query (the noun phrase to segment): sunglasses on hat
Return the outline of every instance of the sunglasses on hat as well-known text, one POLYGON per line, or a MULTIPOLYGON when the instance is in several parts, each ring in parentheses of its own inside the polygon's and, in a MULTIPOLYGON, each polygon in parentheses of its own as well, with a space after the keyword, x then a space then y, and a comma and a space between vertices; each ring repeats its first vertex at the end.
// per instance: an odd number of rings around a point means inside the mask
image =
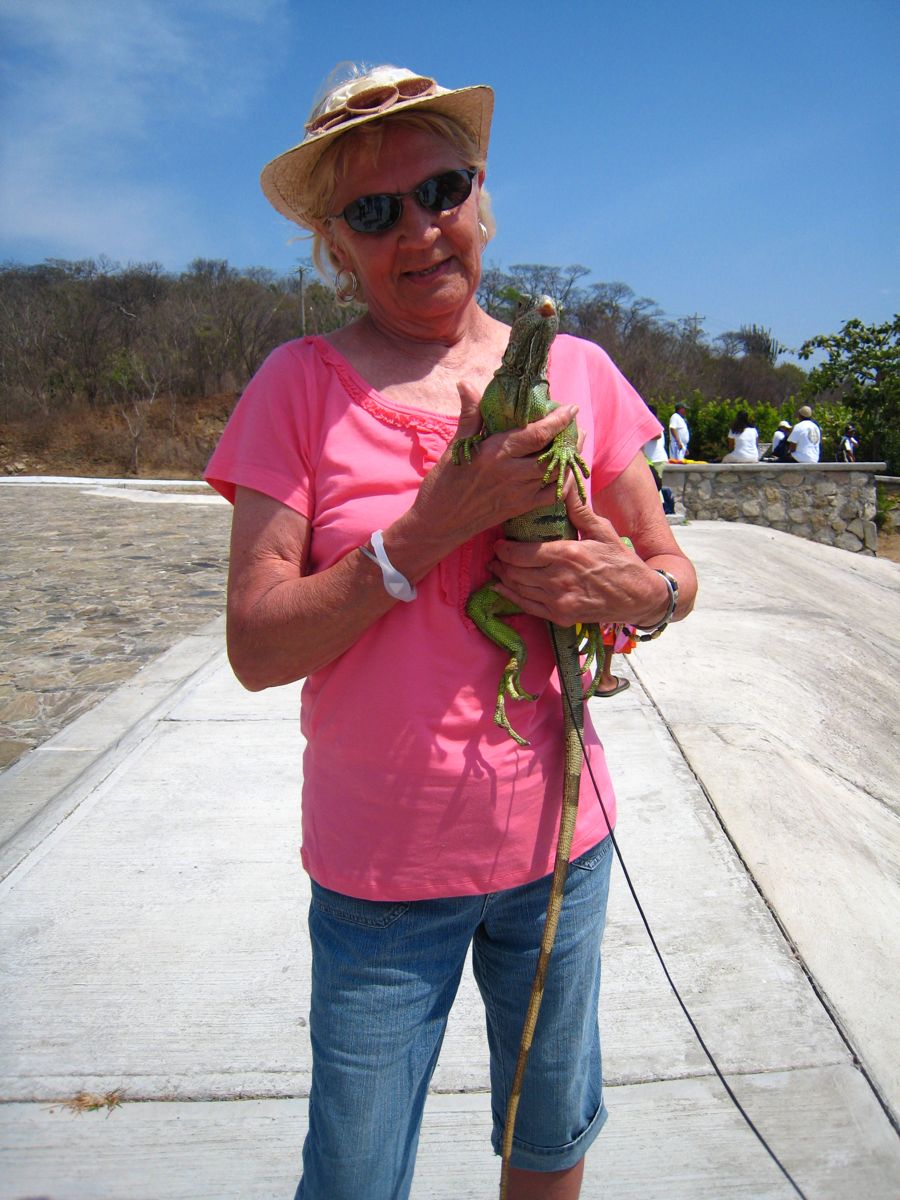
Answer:
POLYGON ((402 215, 404 198, 413 196, 420 206, 433 213, 446 212, 464 203, 471 194, 473 180, 477 172, 473 169, 458 169, 444 172, 426 179, 408 192, 396 194, 380 193, 362 196, 352 201, 331 219, 343 218, 351 229, 360 233, 378 233, 386 231, 395 225, 402 215))

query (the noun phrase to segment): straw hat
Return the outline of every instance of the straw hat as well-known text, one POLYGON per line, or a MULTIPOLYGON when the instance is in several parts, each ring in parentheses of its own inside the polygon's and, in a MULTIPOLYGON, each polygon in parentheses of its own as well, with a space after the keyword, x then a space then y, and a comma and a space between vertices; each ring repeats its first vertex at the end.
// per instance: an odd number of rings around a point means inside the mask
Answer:
POLYGON ((434 79, 416 74, 405 68, 382 66, 344 82, 330 90, 311 112, 303 141, 269 162, 262 171, 260 179, 263 192, 278 212, 301 225, 308 226, 310 222, 305 206, 310 177, 324 151, 338 136, 387 114, 415 109, 449 116, 469 130, 479 146, 482 156, 487 154, 494 97, 492 89, 485 85, 448 89, 439 86, 434 79))

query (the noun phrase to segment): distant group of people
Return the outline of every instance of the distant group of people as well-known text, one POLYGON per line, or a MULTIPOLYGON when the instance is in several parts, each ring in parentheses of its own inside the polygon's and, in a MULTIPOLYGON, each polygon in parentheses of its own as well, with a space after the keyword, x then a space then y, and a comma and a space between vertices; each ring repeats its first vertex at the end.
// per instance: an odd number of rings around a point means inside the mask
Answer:
POLYGON ((821 453, 822 435, 821 427, 812 419, 811 407, 803 405, 798 411, 798 420, 792 427, 788 421, 781 421, 775 433, 770 451, 765 457, 765 461, 814 464, 819 462, 821 453))
MULTIPOLYGON (((774 434, 770 450, 764 457, 764 461, 775 462, 818 463, 820 458, 822 435, 820 427, 812 418, 812 411, 809 406, 802 406, 798 411, 798 421, 793 425, 787 421, 781 421, 774 434)), ((758 429, 752 424, 747 410, 740 410, 728 435, 729 452, 723 458, 723 463, 760 462, 759 437, 758 429)))
MULTIPOLYGON (((814 464, 821 460, 822 430, 815 421, 810 406, 804 405, 798 409, 796 423, 782 420, 775 431, 771 446, 761 461, 814 464)), ((690 436, 686 405, 678 404, 670 418, 668 428, 668 453, 663 433, 644 447, 644 455, 658 471, 665 463, 686 462, 690 436)), ((727 436, 729 450, 722 460, 726 463, 752 463, 760 461, 759 431, 752 423, 748 411, 740 410, 727 436)), ((837 455, 838 461, 854 463, 859 446, 857 431, 852 424, 846 424, 840 441, 837 455)))

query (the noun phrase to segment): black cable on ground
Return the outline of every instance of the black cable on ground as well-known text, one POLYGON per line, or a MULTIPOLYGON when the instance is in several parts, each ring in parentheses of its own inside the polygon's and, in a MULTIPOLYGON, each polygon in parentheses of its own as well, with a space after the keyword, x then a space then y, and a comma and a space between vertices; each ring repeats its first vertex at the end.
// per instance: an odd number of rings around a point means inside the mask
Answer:
POLYGON ((628 887, 662 970, 697 1040, 728 1096, 750 1129, 801 1200, 807 1200, 805 1194, 782 1163, 740 1102, 721 1070, 701 1034, 697 1025, 672 978, 635 889, 614 833, 600 790, 588 759, 582 734, 575 719, 572 700, 566 688, 559 660, 559 651, 554 624, 547 622, 556 659, 558 675, 563 696, 581 745, 584 764, 587 769, 607 826, 614 850, 622 869, 628 887))

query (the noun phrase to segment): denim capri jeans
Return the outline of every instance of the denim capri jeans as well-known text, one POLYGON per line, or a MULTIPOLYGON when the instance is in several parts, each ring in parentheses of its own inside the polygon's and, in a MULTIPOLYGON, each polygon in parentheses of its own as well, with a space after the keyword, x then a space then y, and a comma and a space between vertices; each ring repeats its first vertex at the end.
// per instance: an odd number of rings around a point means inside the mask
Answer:
MULTIPOLYGON (((303 1150, 303 1174, 294 1200, 404 1200, 409 1196, 424 1105, 470 944, 475 977, 485 1006, 490 1059, 494 1151, 500 1153, 506 1107, 545 917, 551 876, 492 894, 407 902, 375 902, 347 897, 313 883, 309 920, 313 954, 310 1028, 313 1056, 308 1133, 303 1150)), ((570 1168, 580 1161, 605 1123, 598 1018, 601 941, 605 919, 612 853, 610 837, 572 862, 540 1015, 524 1081, 511 1162, 514 1167, 545 1172, 570 1168)))

